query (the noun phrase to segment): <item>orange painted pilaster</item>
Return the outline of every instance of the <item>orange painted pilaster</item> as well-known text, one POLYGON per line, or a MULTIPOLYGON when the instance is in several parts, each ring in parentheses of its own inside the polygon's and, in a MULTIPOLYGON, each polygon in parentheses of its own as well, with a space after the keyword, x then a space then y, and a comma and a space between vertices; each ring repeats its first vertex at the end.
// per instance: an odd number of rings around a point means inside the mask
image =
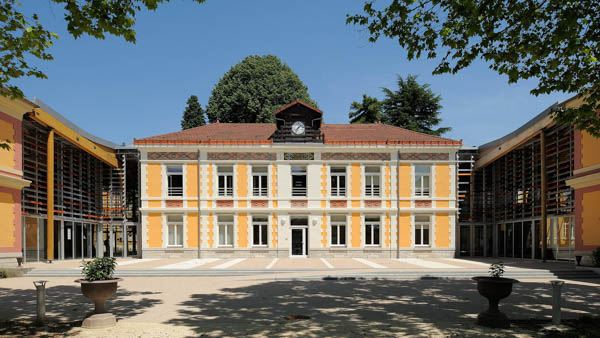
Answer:
POLYGON ((54 248, 54 130, 50 130, 47 141, 47 245, 47 260, 53 260, 54 248))
POLYGON ((435 169, 435 197, 450 197, 450 189, 451 183, 450 166, 447 164, 436 164, 435 169))
POLYGON ((450 218, 448 213, 440 213, 435 215, 436 242, 436 247, 441 248, 448 248, 450 245, 450 218))
POLYGON ((187 246, 190 248, 197 248, 199 244, 198 241, 198 215, 197 211, 192 213, 188 213, 186 217, 187 239, 187 246))
POLYGON ((411 165, 407 163, 401 163, 399 169, 398 187, 399 191, 399 195, 402 199, 402 197, 411 197, 411 190, 412 180, 411 169, 411 165))
POLYGON ((248 247, 248 218, 246 213, 239 213, 238 218, 237 216, 238 242, 238 247, 240 248, 244 248, 248 247))
POLYGON ((400 216, 400 230, 399 228, 400 233, 399 237, 400 241, 400 247, 410 247, 411 243, 411 217, 409 213, 401 213, 400 216))
POLYGON ((321 233, 322 237, 321 240, 322 248, 326 248, 327 246, 327 236, 328 238, 327 230, 328 226, 327 225, 327 215, 325 212, 322 214, 321 223, 321 233))
POLYGON ((351 220, 351 244, 353 248, 357 248, 360 247, 361 243, 361 218, 360 213, 352 213, 351 220))
POLYGON ((273 213, 272 214, 272 246, 273 248, 277 248, 278 240, 277 235, 278 237, 278 231, 277 233, 278 226, 278 222, 277 217, 275 212, 273 213))

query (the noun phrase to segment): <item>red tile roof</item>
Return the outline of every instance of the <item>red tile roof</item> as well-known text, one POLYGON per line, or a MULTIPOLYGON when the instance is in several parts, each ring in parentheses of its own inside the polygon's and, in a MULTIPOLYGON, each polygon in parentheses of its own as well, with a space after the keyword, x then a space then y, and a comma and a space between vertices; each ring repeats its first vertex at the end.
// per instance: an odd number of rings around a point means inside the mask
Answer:
MULTIPOLYGON (((271 136, 276 130, 276 124, 260 123, 214 123, 208 125, 171 133, 139 139, 134 139, 134 144, 140 145, 163 144, 231 144, 240 145, 263 144, 272 144, 271 136)), ((323 124, 321 130, 324 136, 324 143, 337 145, 360 144, 378 144, 429 145, 461 145, 463 140, 459 141, 420 133, 397 127, 381 124, 323 124)))
POLYGON ((274 112, 275 115, 293 106, 298 104, 306 107, 307 108, 317 112, 322 115, 323 113, 321 110, 306 103, 299 99, 296 99, 296 100, 280 108, 274 112))

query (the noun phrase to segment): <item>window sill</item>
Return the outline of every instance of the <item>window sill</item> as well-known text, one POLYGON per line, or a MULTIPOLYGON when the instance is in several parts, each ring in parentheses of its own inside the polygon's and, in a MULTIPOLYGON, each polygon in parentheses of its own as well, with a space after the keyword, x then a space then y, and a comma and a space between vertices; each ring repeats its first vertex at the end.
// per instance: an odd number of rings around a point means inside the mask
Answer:
POLYGON ((331 244, 330 247, 332 249, 345 249, 348 247, 344 244, 331 244))
POLYGON ((219 245, 218 244, 217 249, 221 248, 225 249, 229 249, 233 248, 233 245, 219 245))
POLYGON ((415 245, 414 248, 414 250, 431 250, 431 246, 429 245, 415 245))
POLYGON ((379 244, 365 244, 365 248, 381 248, 381 245, 379 244))
POLYGON ((165 248, 170 249, 179 249, 183 248, 183 245, 167 245, 167 247, 165 248))
POLYGON ((268 247, 268 245, 253 245, 252 248, 263 249, 269 248, 268 247))

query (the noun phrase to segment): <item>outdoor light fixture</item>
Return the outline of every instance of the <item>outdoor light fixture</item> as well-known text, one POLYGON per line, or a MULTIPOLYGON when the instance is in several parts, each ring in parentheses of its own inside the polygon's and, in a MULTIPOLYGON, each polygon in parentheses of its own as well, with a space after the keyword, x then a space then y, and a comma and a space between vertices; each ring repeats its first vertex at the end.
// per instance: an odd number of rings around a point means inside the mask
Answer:
POLYGON ((317 225, 318 221, 315 219, 312 220, 312 225, 315 226, 317 225))
POLYGON ((285 219, 281 219, 280 221, 280 225, 283 226, 285 226, 285 219))

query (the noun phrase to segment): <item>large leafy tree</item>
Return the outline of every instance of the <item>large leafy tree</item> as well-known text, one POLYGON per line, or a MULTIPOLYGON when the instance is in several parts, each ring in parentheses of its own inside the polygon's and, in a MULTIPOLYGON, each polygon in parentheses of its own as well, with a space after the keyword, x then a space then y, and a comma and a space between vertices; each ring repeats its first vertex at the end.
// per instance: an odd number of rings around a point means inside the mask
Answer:
POLYGON ((218 120, 222 122, 253 123, 265 123, 274 121, 274 111, 284 105, 298 99, 315 106, 317 105, 310 97, 306 87, 295 72, 278 58, 272 55, 263 56, 249 56, 234 66, 221 78, 212 91, 207 106, 207 115, 210 122, 214 122, 218 120))
POLYGON ((351 103, 349 115, 350 123, 354 124, 371 123, 375 123, 381 121, 381 113, 382 103, 376 98, 363 94, 362 102, 355 101, 351 103))
MULTIPOLYGON (((46 29, 41 23, 37 14, 33 14, 29 17, 23 14, 22 8, 18 0, 0 0, 0 87, 5 87, 9 91, 0 91, 0 95, 8 95, 15 98, 23 97, 23 93, 16 85, 12 84, 12 80, 30 76, 44 79, 47 78, 43 71, 29 62, 30 59, 49 60, 54 59, 49 50, 54 40, 58 38, 56 34, 46 29)), ((68 33, 77 38, 85 34, 103 40, 107 34, 122 37, 128 42, 135 43, 136 39, 134 27, 136 14, 143 9, 155 10, 160 3, 168 2, 171 0, 48 0, 48 2, 64 5, 68 33)), ((201 4, 206 0, 192 0, 201 4)))
POLYGON ((439 116, 442 106, 440 105, 441 97, 432 92, 428 84, 419 84, 416 80, 416 76, 408 75, 405 80, 399 75, 397 79, 398 90, 393 90, 386 88, 382 89, 385 95, 382 106, 384 123, 427 134, 439 136, 451 130, 451 127, 442 127, 436 128, 442 120, 439 116))
POLYGON ((198 96, 192 95, 187 99, 187 105, 184 111, 183 116, 181 123, 182 130, 188 129, 196 127, 205 125, 206 121, 204 115, 205 113, 198 100, 198 96))
POLYGON ((572 124, 595 135, 600 135, 600 119, 598 115, 600 108, 600 0, 579 0, 575 1, 555 0, 395 0, 377 9, 372 0, 364 2, 364 13, 347 16, 347 22, 366 27, 370 33, 369 41, 375 42, 381 35, 397 40, 400 45, 407 50, 409 59, 424 57, 440 60, 433 74, 455 73, 471 65, 474 60, 481 59, 489 63, 491 69, 508 77, 509 83, 532 78, 538 79, 537 86, 530 91, 535 95, 563 92, 576 93, 585 98, 585 103, 577 108, 557 110, 553 113, 557 122, 572 124))

